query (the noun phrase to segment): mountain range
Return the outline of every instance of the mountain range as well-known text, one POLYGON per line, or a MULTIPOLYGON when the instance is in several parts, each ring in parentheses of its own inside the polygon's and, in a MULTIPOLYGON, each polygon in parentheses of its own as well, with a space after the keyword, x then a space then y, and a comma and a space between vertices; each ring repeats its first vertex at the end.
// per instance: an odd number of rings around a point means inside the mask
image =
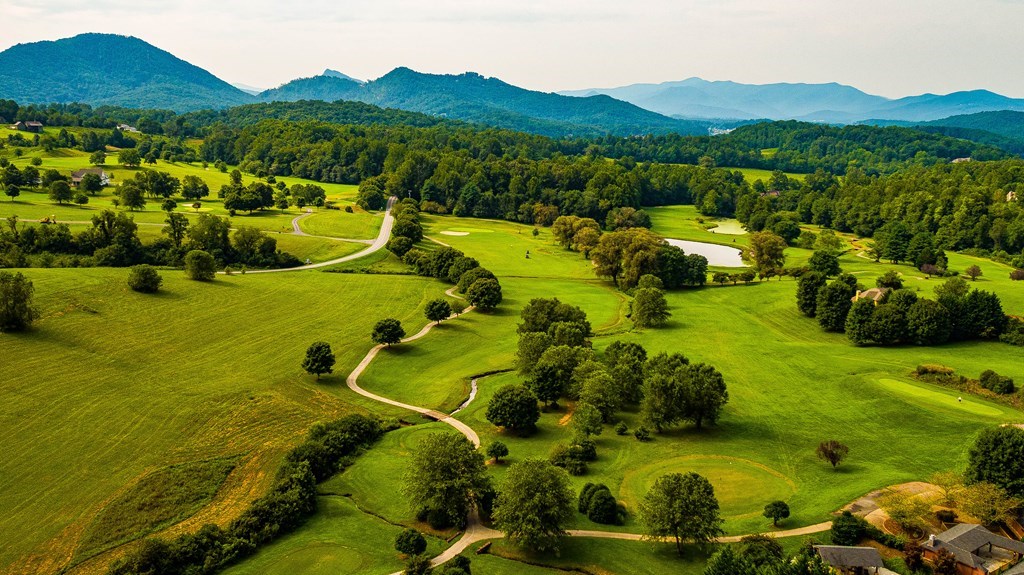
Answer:
MULTIPOLYGON (((423 74, 401 66, 375 80, 363 82, 330 68, 317 76, 297 79, 263 92, 242 84, 233 86, 203 69, 134 37, 105 34, 83 34, 72 38, 16 45, 0 53, 0 96, 23 104, 80 102, 95 105, 169 109, 177 112, 224 108, 260 102, 314 100, 330 101, 345 100, 551 136, 635 135, 657 133, 706 134, 762 119, 795 119, 832 123, 923 123, 951 116, 993 111, 1024 111, 1024 100, 1008 98, 985 90, 889 99, 839 84, 781 84, 753 85, 692 78, 677 82, 551 93, 528 90, 474 73, 451 75, 423 74)), ((982 128, 956 127, 961 130, 986 130, 982 128)))
POLYGON ((895 99, 868 94, 856 88, 836 83, 818 84, 781 83, 758 85, 690 78, 682 81, 657 84, 636 84, 617 88, 564 91, 559 94, 577 97, 592 97, 596 95, 607 95, 668 116, 691 118, 722 118, 782 120, 793 119, 808 121, 845 124, 874 119, 914 122, 930 121, 953 116, 989 111, 1007 110, 1024 111, 1024 99, 1013 99, 985 90, 963 91, 944 95, 926 94, 895 99))
POLYGON ((364 83, 331 69, 318 76, 294 80, 276 88, 254 94, 224 82, 213 75, 137 38, 102 34, 83 34, 72 38, 18 45, 0 53, 0 97, 24 103, 81 103, 144 108, 163 108, 181 112, 207 108, 216 109, 257 102, 311 100, 349 100, 551 136, 661 133, 706 134, 713 123, 672 118, 605 96, 578 98, 526 90, 479 74, 443 75, 424 74, 400 67, 376 80, 364 83))

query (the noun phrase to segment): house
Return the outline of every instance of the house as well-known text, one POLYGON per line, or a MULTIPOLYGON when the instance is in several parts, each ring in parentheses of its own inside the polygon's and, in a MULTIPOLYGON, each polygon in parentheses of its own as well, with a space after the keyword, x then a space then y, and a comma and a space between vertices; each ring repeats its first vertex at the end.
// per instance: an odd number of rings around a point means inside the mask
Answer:
POLYGON ((139 130, 132 126, 127 124, 118 124, 117 129, 122 132, 139 133, 139 130))
POLYGON ((925 559, 933 562, 942 548, 954 555, 957 561, 957 575, 994 575, 998 573, 1013 575, 1024 572, 1024 565, 1017 565, 1024 554, 1024 543, 998 535, 978 524, 959 524, 937 536, 932 534, 922 546, 925 559))
POLYGON ((1010 202, 1016 200, 1017 198, 1017 193, 1014 191, 1009 191, 1006 196, 1006 202, 1010 202))
POLYGON ((816 545, 815 549, 822 559, 826 563, 836 570, 845 575, 866 575, 879 573, 881 568, 884 572, 883 559, 878 550, 872 547, 852 547, 828 545, 816 545))
POLYGON ((851 301, 855 302, 861 299, 870 298, 878 305, 883 302, 891 290, 891 288, 884 288, 873 288, 862 291, 857 291, 856 295, 851 298, 851 301))
POLYGON ((99 175, 102 187, 110 184, 110 175, 100 168, 90 168, 88 169, 84 169, 78 170, 72 173, 71 182, 72 185, 77 187, 81 183, 84 176, 88 174, 94 174, 99 175))
POLYGON ((960 157, 962 158, 957 158, 952 160, 952 163, 956 164, 963 163, 971 162, 973 158, 967 157, 960 157))
POLYGON ((18 121, 10 128, 19 131, 24 131, 37 133, 41 133, 43 130, 43 123, 36 121, 18 121))

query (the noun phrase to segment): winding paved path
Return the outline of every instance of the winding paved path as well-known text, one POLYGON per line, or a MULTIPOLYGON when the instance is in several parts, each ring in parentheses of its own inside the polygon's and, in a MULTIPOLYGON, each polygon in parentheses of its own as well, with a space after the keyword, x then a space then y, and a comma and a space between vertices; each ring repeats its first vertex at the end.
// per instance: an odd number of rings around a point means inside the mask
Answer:
MULTIPOLYGON (((378 251, 387 245, 395 219, 391 214, 393 205, 397 201, 397 197, 392 196, 388 201, 383 221, 377 238, 366 248, 350 255, 334 259, 291 268, 247 270, 246 274, 290 272, 322 268, 358 259, 378 251)), ((293 221, 293 226, 298 229, 297 221, 301 216, 293 221)), ((368 359, 363 360, 368 364, 372 358, 368 354, 368 359)), ((375 398, 381 401, 385 398, 375 398)), ((416 337, 420 337, 419 333, 416 337)))

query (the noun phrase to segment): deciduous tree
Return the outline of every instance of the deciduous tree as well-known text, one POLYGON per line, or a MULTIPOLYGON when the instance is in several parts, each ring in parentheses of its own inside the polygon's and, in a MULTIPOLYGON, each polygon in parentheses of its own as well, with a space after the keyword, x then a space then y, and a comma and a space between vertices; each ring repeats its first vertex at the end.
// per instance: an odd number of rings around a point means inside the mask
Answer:
POLYGON ((710 482, 701 475, 691 472, 686 474, 676 473, 661 476, 654 484, 641 503, 639 509, 640 517, 645 527, 645 533, 648 538, 655 539, 669 536, 675 540, 678 554, 683 555, 683 542, 706 543, 723 533, 721 526, 723 522, 720 516, 719 505, 710 482))
POLYGON ((484 456, 461 434, 449 432, 431 433, 422 440, 413 452, 409 469, 405 476, 405 492, 417 507, 427 509, 433 517, 436 526, 463 525, 470 507, 477 498, 491 487, 487 477, 484 456))
POLYGON ((574 511, 574 497, 566 472, 543 460, 529 459, 510 466, 498 494, 493 515, 496 528, 505 532, 507 538, 514 543, 538 551, 556 550, 561 537, 565 534, 564 526, 572 519, 574 511))
POLYGON ((336 359, 328 342, 318 341, 311 344, 307 349, 305 358, 302 364, 302 368, 308 373, 316 376, 318 381, 321 375, 332 373, 336 359))
POLYGON ((39 315, 37 310, 33 305, 34 285, 20 272, 15 273, 0 271, 0 331, 7 332, 21 331, 29 327, 39 315))
POLYGON ((386 318, 377 322, 372 330, 371 337, 372 341, 377 344, 383 344, 389 347, 400 342, 405 337, 406 333, 399 320, 392 318, 386 318))

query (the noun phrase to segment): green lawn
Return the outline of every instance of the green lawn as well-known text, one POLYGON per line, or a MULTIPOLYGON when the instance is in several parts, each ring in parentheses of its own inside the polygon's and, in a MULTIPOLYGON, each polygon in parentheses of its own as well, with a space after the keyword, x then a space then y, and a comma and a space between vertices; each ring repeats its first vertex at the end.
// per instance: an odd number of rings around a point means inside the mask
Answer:
MULTIPOLYGON (((307 523, 296 531, 261 549, 254 557, 224 571, 225 575, 290 575, 298 573, 305 575, 335 575, 343 573, 347 575, 377 575, 399 571, 405 566, 398 552, 393 549, 395 537, 401 532, 402 528, 363 512, 348 498, 340 496, 321 496, 318 513, 307 523)), ((445 547, 444 542, 438 538, 428 537, 428 553, 439 554, 445 547)))
POLYGON ((419 324, 425 302, 442 294, 442 285, 414 276, 387 277, 309 272, 221 277, 210 283, 188 282, 180 271, 163 271, 164 287, 157 295, 136 294, 125 287, 125 269, 31 269, 24 272, 34 283, 42 318, 27 333, 0 335, 5 381, 0 390, 5 456, 0 462, 0 527, 0 571, 54 571, 72 557, 79 538, 107 504, 135 480, 166 465, 239 455, 242 460, 202 519, 223 522, 268 487, 284 451, 299 441, 311 424, 368 407, 381 414, 400 414, 346 392, 344 376, 370 348, 369 333, 374 322, 386 315, 419 324), (320 338, 333 344, 338 360, 334 374, 317 382, 299 368, 306 346, 320 338))

